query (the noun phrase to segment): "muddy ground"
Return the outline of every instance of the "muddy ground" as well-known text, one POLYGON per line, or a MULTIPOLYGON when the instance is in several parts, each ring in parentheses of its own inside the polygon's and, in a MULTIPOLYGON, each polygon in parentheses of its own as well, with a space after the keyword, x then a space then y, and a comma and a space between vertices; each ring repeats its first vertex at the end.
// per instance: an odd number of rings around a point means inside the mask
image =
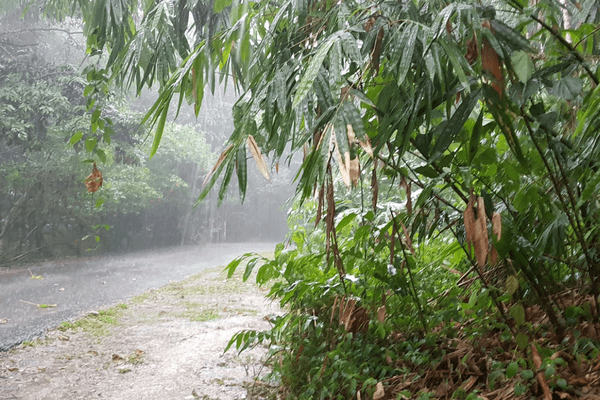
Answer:
POLYGON ((109 399, 113 400, 215 399, 221 400, 274 397, 268 384, 252 382, 268 373, 264 366, 265 348, 257 348, 239 355, 234 351, 222 353, 230 338, 241 329, 269 329, 265 316, 278 312, 278 308, 264 297, 265 292, 249 282, 244 283, 238 275, 227 281, 220 267, 203 271, 184 280, 144 293, 111 308, 95 311, 81 319, 65 322, 47 332, 44 338, 26 342, 7 352, 0 352, 0 399, 109 399))

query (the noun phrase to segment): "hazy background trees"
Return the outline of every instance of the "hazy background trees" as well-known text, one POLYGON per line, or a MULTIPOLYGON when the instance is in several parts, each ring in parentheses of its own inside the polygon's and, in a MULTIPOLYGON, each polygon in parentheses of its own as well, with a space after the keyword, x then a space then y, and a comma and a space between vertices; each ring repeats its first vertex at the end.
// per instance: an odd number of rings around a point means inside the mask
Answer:
POLYGON ((16 1, 3 3, 0 9, 0 263, 4 265, 23 260, 88 254, 92 251, 123 251, 182 244, 196 244, 220 241, 279 240, 285 233, 285 210, 281 208, 289 195, 289 173, 277 177, 267 186, 250 172, 250 181, 263 186, 241 205, 235 188, 231 188, 222 207, 218 208, 216 200, 209 199, 193 208, 205 177, 233 126, 231 107, 234 101, 229 93, 221 93, 206 101, 197 118, 193 112, 182 112, 176 122, 166 124, 162 147, 150 161, 148 156, 152 140, 148 131, 140 123, 144 113, 158 95, 148 90, 135 100, 131 92, 105 83, 98 86, 100 94, 93 102, 83 96, 88 84, 84 70, 101 66, 105 59, 88 54, 81 20, 77 17, 51 21, 45 18, 38 4, 16 1), (96 193, 87 193, 83 181, 91 171, 91 161, 96 161, 104 179, 103 187, 96 193), (104 112, 94 128, 90 124, 91 114, 100 103, 104 112), (101 134, 99 141, 93 137, 95 132, 101 134), (92 155, 87 151, 93 147, 96 152, 92 155))

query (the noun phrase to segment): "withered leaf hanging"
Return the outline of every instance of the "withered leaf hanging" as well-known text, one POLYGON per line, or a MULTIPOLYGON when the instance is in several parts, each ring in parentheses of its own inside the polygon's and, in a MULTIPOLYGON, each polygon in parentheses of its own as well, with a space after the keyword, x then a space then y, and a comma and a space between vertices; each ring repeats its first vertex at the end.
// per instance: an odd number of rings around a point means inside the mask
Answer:
POLYGON ((93 193, 97 191, 102 185, 103 181, 102 173, 98 169, 96 164, 94 161, 91 174, 84 180, 88 193, 93 193))

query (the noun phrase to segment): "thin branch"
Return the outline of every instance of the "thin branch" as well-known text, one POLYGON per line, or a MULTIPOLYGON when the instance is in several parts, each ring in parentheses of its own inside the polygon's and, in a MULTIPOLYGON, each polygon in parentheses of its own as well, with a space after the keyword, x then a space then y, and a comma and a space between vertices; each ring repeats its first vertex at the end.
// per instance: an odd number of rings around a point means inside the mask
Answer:
POLYGON ((13 31, 0 32, 0 35, 12 35, 27 32, 31 32, 31 33, 39 31, 57 31, 65 33, 69 35, 82 34, 85 32, 81 31, 69 31, 65 29, 59 28, 26 28, 28 29, 24 29, 13 31))

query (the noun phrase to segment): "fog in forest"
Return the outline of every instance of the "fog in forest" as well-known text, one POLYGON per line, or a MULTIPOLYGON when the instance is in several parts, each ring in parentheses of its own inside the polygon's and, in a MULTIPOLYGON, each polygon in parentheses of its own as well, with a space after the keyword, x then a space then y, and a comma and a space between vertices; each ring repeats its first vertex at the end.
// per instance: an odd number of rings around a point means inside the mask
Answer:
POLYGON ((209 243, 282 240, 286 232, 286 202, 293 194, 293 178, 298 166, 277 165, 278 173, 273 167, 268 182, 260 173, 251 155, 247 153, 247 192, 242 205, 235 172, 228 189, 219 195, 220 179, 205 200, 195 205, 205 182, 234 128, 231 111, 237 96, 231 84, 225 93, 218 85, 213 96, 206 88, 202 106, 196 118, 193 106, 184 102, 176 120, 177 101, 172 105, 160 146, 155 156, 148 159, 154 135, 139 123, 158 95, 147 89, 139 97, 119 87, 89 85, 90 65, 99 70, 105 60, 102 56, 85 54, 86 45, 79 21, 67 19, 61 23, 48 23, 33 7, 22 17, 5 5, 6 9, 0 8, 0 268, 23 262, 102 254, 120 253, 173 246, 199 246, 209 243), (95 192, 88 192, 84 181, 93 171, 93 161, 102 175, 102 186, 95 192))

